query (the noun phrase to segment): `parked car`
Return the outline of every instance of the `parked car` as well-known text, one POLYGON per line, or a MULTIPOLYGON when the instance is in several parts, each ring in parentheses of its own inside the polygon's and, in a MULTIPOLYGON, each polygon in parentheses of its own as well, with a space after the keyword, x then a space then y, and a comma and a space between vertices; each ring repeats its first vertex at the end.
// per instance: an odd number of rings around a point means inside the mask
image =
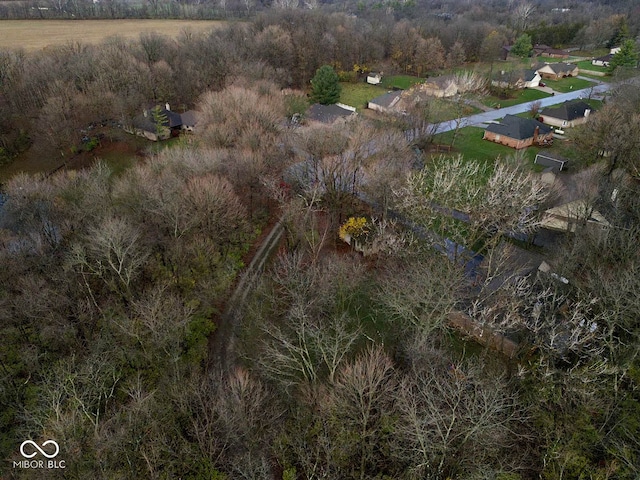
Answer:
POLYGON ((546 87, 546 83, 542 82, 540 82, 539 85, 541 87, 546 87))

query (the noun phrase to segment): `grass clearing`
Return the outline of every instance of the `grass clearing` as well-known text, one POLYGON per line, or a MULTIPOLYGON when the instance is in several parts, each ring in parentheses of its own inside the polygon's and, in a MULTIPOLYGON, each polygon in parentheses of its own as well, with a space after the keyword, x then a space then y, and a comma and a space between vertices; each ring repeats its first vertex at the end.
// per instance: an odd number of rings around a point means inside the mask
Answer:
POLYGON ((560 80, 543 79, 543 82, 550 88, 558 92, 565 93, 570 92, 575 90, 579 90, 595 86, 595 83, 590 81, 575 77, 568 77, 560 80))
POLYGON ((407 75, 395 75, 395 76, 382 77, 382 84, 384 88, 389 89, 397 88, 402 89, 408 89, 412 86, 418 83, 422 83, 424 79, 418 77, 407 75))
POLYGON ((516 92, 516 96, 508 99, 502 99, 496 96, 490 95, 484 97, 480 99, 483 104, 490 107, 495 108, 499 105, 503 108, 533 101, 549 97, 551 94, 534 89, 524 89, 516 92))
POLYGON ((372 85, 362 82, 356 83, 341 83, 342 89, 339 102, 355 107, 358 111, 366 108, 369 101, 387 92, 387 90, 377 85, 372 85))
POLYGON ((110 37, 118 36, 127 39, 137 39, 141 34, 156 32, 169 37, 176 37, 186 31, 207 31, 219 28, 229 23, 225 21, 199 20, 118 19, 116 20, 1 20, 0 25, 0 49, 23 49, 27 51, 41 50, 47 47, 63 45, 74 42, 80 42, 84 44, 98 44, 110 37))

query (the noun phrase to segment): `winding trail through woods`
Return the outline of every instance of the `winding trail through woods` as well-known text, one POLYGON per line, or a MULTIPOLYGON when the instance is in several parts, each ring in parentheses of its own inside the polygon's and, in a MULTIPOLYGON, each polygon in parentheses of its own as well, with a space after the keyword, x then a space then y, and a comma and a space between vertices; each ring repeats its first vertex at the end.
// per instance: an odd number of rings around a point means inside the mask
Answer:
POLYGON ((259 279, 269 258, 277 249, 283 236, 284 228, 282 218, 272 228, 268 235, 263 240, 247 268, 242 274, 238 283, 227 303, 225 309, 219 320, 213 339, 209 346, 209 364, 225 374, 235 362, 235 356, 233 350, 237 328, 242 319, 244 304, 249 293, 259 279))

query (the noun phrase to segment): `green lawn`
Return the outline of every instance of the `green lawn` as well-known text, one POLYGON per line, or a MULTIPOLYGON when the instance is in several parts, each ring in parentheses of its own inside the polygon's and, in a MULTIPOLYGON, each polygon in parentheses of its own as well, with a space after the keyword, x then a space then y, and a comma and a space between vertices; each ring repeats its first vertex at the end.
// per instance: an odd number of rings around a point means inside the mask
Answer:
POLYGON ((592 64, 590 60, 585 60, 577 63, 578 66, 580 70, 585 69, 585 70, 589 70, 606 73, 609 70, 605 67, 597 66, 592 64))
MULTIPOLYGON (((515 149, 483 139, 484 129, 477 127, 466 127, 459 130, 454 145, 455 151, 462 154, 465 159, 475 159, 492 163, 499 157, 504 158, 508 156, 515 155, 517 151, 515 149)), ((533 163, 536 154, 543 149, 539 147, 529 147, 517 153, 524 156, 524 159, 534 171, 539 171, 542 169, 533 163)), ((434 136, 434 143, 448 145, 450 144, 455 132, 447 132, 434 136)))
POLYGON ((387 90, 379 86, 369 84, 362 82, 356 83, 341 83, 342 90, 340 97, 340 102, 344 104, 352 106, 359 110, 366 108, 367 102, 387 92, 387 90))
MULTIPOLYGON (((454 149, 458 152, 462 154, 464 158, 494 162, 497 157, 504 157, 512 154, 516 151, 511 148, 482 139, 484 132, 483 128, 475 127, 466 127, 459 130, 454 145, 454 149)), ((434 143, 439 144, 450 145, 454 135, 453 131, 444 133, 434 136, 434 143)))
POLYGON ((568 77, 560 80, 553 80, 543 79, 543 83, 544 83, 550 88, 558 92, 564 93, 568 92, 592 87, 597 85, 593 82, 574 77, 568 77))
POLYGON ((549 97, 550 95, 541 91, 533 89, 524 89, 515 92, 516 97, 508 99, 501 99, 495 96, 488 95, 480 99, 483 104, 495 108, 498 104, 502 107, 507 107, 540 99, 549 97))
POLYGON ((384 88, 388 89, 397 88, 403 89, 407 89, 416 84, 425 81, 418 77, 407 75, 396 75, 387 77, 383 76, 382 80, 382 84, 384 88))

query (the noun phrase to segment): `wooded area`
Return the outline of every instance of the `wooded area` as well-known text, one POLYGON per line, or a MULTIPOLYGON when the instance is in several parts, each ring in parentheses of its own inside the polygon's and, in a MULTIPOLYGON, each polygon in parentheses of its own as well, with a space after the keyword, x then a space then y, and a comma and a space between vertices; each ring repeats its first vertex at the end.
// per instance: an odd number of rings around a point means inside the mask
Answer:
POLYGON ((638 38, 639 17, 611 2, 576 6, 565 18, 545 3, 447 3, 419 15, 420 2, 360 6, 361 14, 246 3, 255 17, 205 33, 185 32, 176 39, 153 33, 132 41, 115 38, 97 46, 74 43, 33 53, 0 51, 0 160, 19 163, 26 151, 46 159, 42 174, 14 176, 1 186, 0 222, 0 474, 3 478, 364 479, 636 479, 640 474, 640 252, 637 247, 640 236, 640 89, 617 71, 607 103, 576 131, 572 147, 582 159, 580 181, 573 185, 584 205, 573 231, 556 235, 552 249, 535 245, 545 212, 562 195, 516 154, 487 161, 467 158, 452 145, 447 155, 429 154, 433 103, 417 104, 399 116, 361 116, 330 126, 305 121, 309 93, 324 82, 361 81, 372 71, 429 76, 484 60, 492 69, 503 46, 527 32, 540 42, 557 34, 557 43, 603 47, 624 29, 624 38, 638 38), (179 112, 195 109, 199 119, 193 132, 151 147, 130 167, 116 172, 100 159, 87 168, 52 170, 94 141, 108 143, 112 134, 154 105, 157 124, 164 104, 179 112), (26 439, 57 442, 65 468, 44 470, 15 467, 26 439), (283 226, 283 241, 240 295, 231 295, 264 237, 276 223, 283 226), (452 327, 451 316, 462 316, 481 331, 503 336, 520 348, 508 356, 452 327), (225 330, 228 358, 217 357, 215 335, 231 305, 238 324, 225 330), (607 228, 595 228, 588 222, 596 210, 607 218, 607 228), (408 143, 406 129, 421 132, 408 143))

